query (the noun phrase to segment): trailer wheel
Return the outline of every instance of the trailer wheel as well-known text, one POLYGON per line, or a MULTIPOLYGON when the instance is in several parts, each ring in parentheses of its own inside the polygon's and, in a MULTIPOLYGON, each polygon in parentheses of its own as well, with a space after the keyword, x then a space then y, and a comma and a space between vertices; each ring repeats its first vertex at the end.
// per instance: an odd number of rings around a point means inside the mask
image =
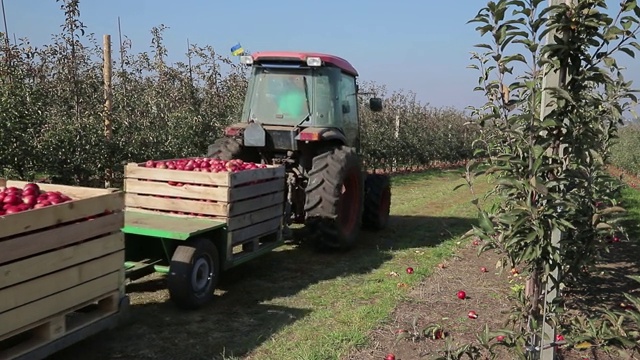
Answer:
POLYGON ((334 249, 347 250, 353 246, 359 234, 361 225, 363 209, 364 182, 359 158, 353 148, 340 146, 313 158, 312 168, 309 174, 308 184, 305 190, 306 194, 305 210, 306 214, 306 223, 313 242, 319 249, 334 249))
POLYGON ((188 310, 193 310, 201 307, 211 301, 214 296, 214 292, 219 280, 220 262, 219 255, 216 247, 210 240, 203 238, 198 238, 177 247, 172 257, 167 282, 171 300, 179 307, 188 310))
POLYGON ((390 209, 391 197, 390 180, 387 175, 379 174, 368 174, 365 180, 365 195, 363 219, 363 227, 372 230, 382 230, 388 226, 390 209))

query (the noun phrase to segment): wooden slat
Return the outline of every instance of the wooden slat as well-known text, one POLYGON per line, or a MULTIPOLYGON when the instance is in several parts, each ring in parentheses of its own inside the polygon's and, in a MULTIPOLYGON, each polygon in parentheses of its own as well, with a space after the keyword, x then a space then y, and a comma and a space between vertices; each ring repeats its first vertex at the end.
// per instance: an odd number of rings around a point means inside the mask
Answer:
POLYGON ((122 232, 113 234, 77 245, 65 248, 4 265, 0 266, 0 289, 16 284, 75 265, 85 262, 89 260, 119 251, 124 249, 124 236, 122 232))
POLYGON ((228 232, 228 237, 230 245, 234 246, 244 241, 252 238, 261 236, 273 231, 277 230, 280 226, 282 221, 282 216, 280 213, 279 216, 270 220, 259 223, 237 230, 228 232))
POLYGON ((207 185, 228 186, 229 182, 229 173, 226 172, 216 173, 185 171, 141 167, 135 164, 128 164, 125 169, 125 178, 130 179, 134 178, 139 179, 143 179, 159 181, 173 181, 185 183, 191 183, 207 185))
POLYGON ((236 230, 258 223, 271 219, 278 216, 282 216, 283 210, 283 204, 279 204, 264 209, 248 213, 227 219, 227 227, 228 231, 236 230))
POLYGON ((262 183, 253 184, 248 186, 244 186, 239 188, 232 188, 230 189, 228 201, 233 202, 242 200, 274 192, 283 191, 285 187, 285 181, 282 179, 273 179, 275 180, 266 181, 262 183))
POLYGON ((250 199, 233 202, 228 204, 228 215, 232 217, 243 214, 258 210, 278 204, 284 203, 285 199, 285 195, 283 191, 279 191, 281 192, 273 193, 250 199))
POLYGON ((185 199, 168 199, 151 196, 146 196, 135 194, 126 194, 127 202, 127 207, 153 209, 168 211, 174 211, 219 216, 226 216, 227 212, 227 203, 211 203, 185 199))
POLYGON ((136 179, 125 179, 124 186, 127 196, 130 194, 143 194, 156 195, 194 199, 202 199, 226 202, 228 198, 229 187, 207 187, 203 186, 186 184, 180 187, 170 185, 167 183, 159 182, 143 181, 136 179))
POLYGON ((13 286, 0 290, 0 314, 6 311, 40 299, 61 291, 66 290, 75 286, 97 278, 110 273, 119 271, 124 262, 124 251, 120 251, 106 256, 83 263, 77 266, 72 267, 13 286))
POLYGON ((258 169, 242 171, 230 174, 229 182, 229 186, 234 187, 251 182, 263 180, 276 178, 283 179, 285 175, 285 170, 284 166, 279 166, 275 167, 270 167, 263 169, 258 169))
POLYGON ((98 214, 102 214, 106 211, 119 211, 124 208, 124 192, 115 192, 117 193, 106 194, 84 199, 77 200, 52 206, 0 217, 0 242, 4 237, 14 236, 23 232, 36 230, 58 224, 85 218, 98 214))
POLYGON ((19 328, 24 327, 65 310, 69 308, 118 289, 119 285, 118 281, 119 277, 118 271, 53 295, 9 311, 0 314, 0 337, 19 328))
POLYGON ((61 227, 29 234, 4 241, 0 241, 0 265, 17 259, 44 252, 78 242, 102 235, 120 231, 124 223, 124 212, 112 213, 114 214, 99 217, 92 220, 88 220, 73 224, 69 224, 61 227))
POLYGON ((278 177, 284 177, 285 172, 283 167, 279 166, 262 169, 257 169, 241 171, 236 173, 222 172, 218 173, 202 172, 184 171, 141 167, 134 163, 131 163, 125 166, 125 178, 130 179, 142 179, 158 181, 172 181, 184 183, 221 186, 237 186, 248 182, 278 177))
MULTIPOLYGON (((111 188, 110 189, 83 187, 77 186, 62 185, 43 183, 36 183, 42 191, 59 191, 65 194, 74 199, 79 199, 102 195, 116 192, 119 190, 111 188)), ((9 187, 13 186, 14 187, 23 188, 28 182, 12 180, 7 180, 7 186, 9 187)))

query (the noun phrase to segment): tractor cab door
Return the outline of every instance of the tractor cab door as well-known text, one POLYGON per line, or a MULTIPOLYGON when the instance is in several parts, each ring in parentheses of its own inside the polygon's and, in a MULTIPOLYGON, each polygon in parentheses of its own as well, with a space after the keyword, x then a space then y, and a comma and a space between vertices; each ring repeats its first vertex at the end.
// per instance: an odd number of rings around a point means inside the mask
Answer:
POLYGON ((354 76, 343 73, 342 72, 340 75, 338 101, 338 114, 341 115, 342 121, 342 127, 346 137, 349 146, 359 148, 359 133, 358 112, 357 99, 356 80, 354 76))

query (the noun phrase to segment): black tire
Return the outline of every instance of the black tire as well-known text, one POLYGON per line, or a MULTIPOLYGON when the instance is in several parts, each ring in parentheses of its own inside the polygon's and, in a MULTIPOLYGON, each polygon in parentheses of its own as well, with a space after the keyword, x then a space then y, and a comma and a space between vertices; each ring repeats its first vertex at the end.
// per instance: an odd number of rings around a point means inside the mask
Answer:
POLYGON ((379 174, 368 174, 365 180, 364 210, 363 215, 363 227, 372 230, 381 230, 387 227, 389 220, 391 197, 390 179, 387 175, 379 174))
POLYGON ((214 296, 214 292, 218 284, 220 273, 220 263, 219 254, 215 245, 210 240, 202 238, 197 238, 177 247, 172 257, 170 265, 170 270, 167 279, 168 288, 171 300, 180 308, 187 310, 194 310, 199 308, 210 302, 214 296))
POLYGON ((364 183, 360 160, 354 149, 346 146, 341 146, 323 153, 314 157, 309 175, 308 184, 305 190, 305 205, 306 219, 305 224, 314 243, 318 248, 347 250, 353 246, 359 235, 362 221, 364 190, 364 183), (343 184, 345 189, 343 194, 343 184))
POLYGON ((242 148, 239 142, 231 138, 221 138, 216 140, 215 140, 213 144, 209 145, 207 153, 207 157, 214 158, 218 158, 226 161, 234 159, 238 159, 242 154, 242 148))

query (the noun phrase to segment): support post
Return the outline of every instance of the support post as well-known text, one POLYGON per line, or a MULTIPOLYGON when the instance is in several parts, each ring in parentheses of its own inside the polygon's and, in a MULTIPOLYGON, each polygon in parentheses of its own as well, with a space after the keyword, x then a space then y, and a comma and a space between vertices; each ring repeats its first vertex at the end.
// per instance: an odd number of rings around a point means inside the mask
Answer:
MULTIPOLYGON (((104 107, 103 111, 104 123, 105 141, 108 149, 111 149, 112 133, 112 72, 111 49, 111 38, 109 34, 105 34, 103 37, 103 67, 104 89, 104 107)), ((112 170, 109 166, 105 166, 105 188, 111 187, 112 175, 112 170)), ((107 161, 112 161, 111 157, 108 157, 107 161)))
MULTIPOLYGON (((399 110, 396 114, 395 119, 395 134, 394 134, 396 142, 399 140, 400 122, 399 110)), ((397 156, 398 155, 394 154, 392 168, 392 172, 394 171, 398 171, 398 161, 397 156)))
MULTIPOLYGON (((544 298, 542 326, 542 333, 536 344, 540 350, 540 360, 556 360, 556 346, 550 344, 555 343, 556 337, 555 328, 549 322, 547 318, 549 311, 549 303, 559 295, 559 289, 554 285, 553 280, 559 283, 561 274, 557 267, 549 275, 543 290, 544 298)), ((542 83, 542 88, 553 87, 564 87, 567 80, 566 69, 559 69, 559 71, 545 71, 542 83)), ((542 121, 553 110, 554 106, 548 104, 552 96, 549 92, 542 90, 540 117, 542 121)), ((551 242, 553 247, 559 247, 562 236, 560 229, 554 228, 551 234, 551 242)), ((556 36, 561 35, 566 40, 569 34, 560 34, 556 31, 552 31, 546 35, 546 44, 554 44, 556 36)), ((563 3, 571 6, 575 4, 575 0, 549 0, 549 6, 556 6, 563 3)), ((547 151, 559 151, 560 149, 551 148, 547 151)))

